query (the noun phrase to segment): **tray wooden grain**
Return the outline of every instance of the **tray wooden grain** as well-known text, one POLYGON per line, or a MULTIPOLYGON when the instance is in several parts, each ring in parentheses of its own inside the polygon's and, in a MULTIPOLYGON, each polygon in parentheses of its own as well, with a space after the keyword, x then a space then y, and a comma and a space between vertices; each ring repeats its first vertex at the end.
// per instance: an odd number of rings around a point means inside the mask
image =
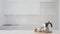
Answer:
POLYGON ((39 32, 35 32, 35 34, 53 34, 51 33, 47 33, 39 32))

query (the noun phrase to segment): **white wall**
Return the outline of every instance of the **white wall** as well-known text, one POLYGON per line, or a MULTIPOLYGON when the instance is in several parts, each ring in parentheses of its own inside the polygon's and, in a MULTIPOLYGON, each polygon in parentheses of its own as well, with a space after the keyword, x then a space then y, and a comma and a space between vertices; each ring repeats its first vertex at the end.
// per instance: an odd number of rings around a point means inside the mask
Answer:
POLYGON ((58 29, 58 15, 56 3, 56 0, 48 0, 50 1, 46 0, 47 1, 43 0, 39 1, 41 0, 4 0, 3 3, 3 8, 5 19, 5 24, 21 24, 19 25, 24 24, 29 24, 27 25, 32 24, 38 24, 36 25, 44 23, 48 21, 51 21, 53 24, 55 29, 58 29))
POLYGON ((60 0, 58 0, 58 4, 59 16, 59 30, 60 28, 60 0))

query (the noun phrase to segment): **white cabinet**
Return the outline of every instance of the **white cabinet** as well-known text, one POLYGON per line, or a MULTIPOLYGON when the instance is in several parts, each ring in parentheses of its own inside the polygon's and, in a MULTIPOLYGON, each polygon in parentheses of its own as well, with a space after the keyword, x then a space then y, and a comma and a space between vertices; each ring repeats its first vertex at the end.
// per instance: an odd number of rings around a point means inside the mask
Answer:
POLYGON ((7 15, 12 15, 10 14, 17 15, 40 15, 40 1, 38 0, 4 0, 4 14, 7 15))
POLYGON ((3 3, 2 2, 4 1, 0 0, 0 27, 3 23, 4 25, 4 20, 3 9, 2 11, 3 7, 2 9, 3 5, 2 7, 3 3))

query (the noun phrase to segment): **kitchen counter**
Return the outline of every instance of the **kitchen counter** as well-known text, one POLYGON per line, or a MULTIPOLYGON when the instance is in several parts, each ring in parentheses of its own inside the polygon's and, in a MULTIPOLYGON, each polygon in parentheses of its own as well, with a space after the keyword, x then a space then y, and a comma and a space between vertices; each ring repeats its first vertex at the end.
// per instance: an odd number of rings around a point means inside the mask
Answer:
POLYGON ((31 26, 0 26, 0 34, 60 34, 60 31, 55 30, 55 31, 52 32, 54 33, 38 33, 34 32, 35 27, 31 26))
POLYGON ((0 34, 60 34, 59 32, 60 32, 60 31, 54 31, 53 33, 36 33, 32 30, 0 30, 0 34))

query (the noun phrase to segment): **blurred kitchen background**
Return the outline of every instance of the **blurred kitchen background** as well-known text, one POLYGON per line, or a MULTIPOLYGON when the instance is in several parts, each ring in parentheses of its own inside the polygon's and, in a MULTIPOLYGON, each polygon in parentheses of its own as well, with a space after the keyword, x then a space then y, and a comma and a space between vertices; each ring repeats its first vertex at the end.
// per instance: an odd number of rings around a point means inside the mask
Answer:
MULTIPOLYGON (((17 29, 33 29, 39 27, 44 23, 49 21, 52 22, 53 26, 53 29, 58 30, 59 30, 59 26, 60 28, 59 24, 58 13, 58 0, 0 0, 0 30, 11 29, 9 30, 13 29, 11 30, 15 29, 19 30, 17 29), (7 24, 8 26, 6 26, 7 24), (11 25, 12 25, 13 26, 11 26, 11 25), (9 25, 10 25, 10 26, 9 26, 9 25)), ((59 13, 60 13, 60 12, 59 11, 59 13)))

